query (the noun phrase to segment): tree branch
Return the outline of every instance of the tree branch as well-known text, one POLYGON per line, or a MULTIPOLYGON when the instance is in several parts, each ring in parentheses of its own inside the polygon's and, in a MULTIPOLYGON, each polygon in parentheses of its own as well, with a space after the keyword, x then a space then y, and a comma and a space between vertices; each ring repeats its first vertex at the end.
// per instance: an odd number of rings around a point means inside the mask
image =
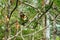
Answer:
MULTIPOLYGON (((49 7, 44 13, 43 11, 41 15, 40 15, 38 20, 42 18, 41 17, 47 13, 50 9, 51 7, 52 9, 53 2, 53 0, 49 7)), ((30 21, 30 23, 27 23, 29 24, 24 27, 28 27, 31 22, 32 22, 37 18, 39 14, 38 14, 30 21)), ((42 12, 38 10, 38 13, 40 13, 42 12)))
MULTIPOLYGON (((45 27, 41 29, 39 29, 39 30, 29 34, 25 35, 23 35, 24 37, 27 36, 35 34, 39 32, 43 31, 49 27, 45 27)), ((17 32, 15 36, 10 37, 6 40, 11 40, 13 38, 18 36, 21 32, 20 30, 19 32, 17 32)))
POLYGON ((9 20, 10 19, 13 12, 14 12, 18 5, 18 0, 16 0, 16 6, 15 7, 11 12, 9 16, 9 20))
POLYGON ((55 9, 59 14, 58 14, 54 17, 57 18, 60 14, 60 11, 58 9, 60 8, 57 7, 52 8, 55 9))

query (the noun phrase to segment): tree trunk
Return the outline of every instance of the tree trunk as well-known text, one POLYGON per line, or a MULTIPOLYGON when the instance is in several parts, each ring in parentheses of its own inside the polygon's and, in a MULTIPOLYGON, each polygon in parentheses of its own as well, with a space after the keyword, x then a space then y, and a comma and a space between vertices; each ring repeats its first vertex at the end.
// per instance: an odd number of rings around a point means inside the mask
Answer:
MULTIPOLYGON (((44 39, 42 40, 50 40, 50 32, 49 21, 49 13, 48 11, 44 17, 46 18, 43 18, 43 24, 45 28, 46 26, 46 28, 43 33, 44 37, 44 39)), ((50 0, 44 0, 45 5, 44 3, 45 6, 50 4, 49 3, 50 0)), ((44 10, 46 10, 45 8, 44 10)))
POLYGON ((46 40, 50 40, 50 31, 49 20, 49 12, 47 12, 46 15, 46 29, 47 27, 46 32, 46 40))
MULTIPOLYGON (((47 27, 46 32, 46 40, 50 40, 50 32, 49 21, 49 12, 47 12, 46 15, 46 29, 47 27)), ((50 0, 45 0, 45 6, 48 5, 49 5, 50 0)))

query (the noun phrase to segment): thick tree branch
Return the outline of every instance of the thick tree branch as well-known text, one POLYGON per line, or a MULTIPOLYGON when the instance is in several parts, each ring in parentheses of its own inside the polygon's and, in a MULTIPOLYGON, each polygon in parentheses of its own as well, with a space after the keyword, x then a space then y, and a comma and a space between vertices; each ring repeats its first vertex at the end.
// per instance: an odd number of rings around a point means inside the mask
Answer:
POLYGON ((43 13, 40 17, 40 18, 45 14, 52 8, 53 2, 52 0, 52 2, 47 10, 44 12, 43 13))
POLYGON ((16 5, 15 7, 11 12, 9 16, 8 15, 9 19, 10 19, 13 12, 14 12, 18 5, 18 0, 16 0, 16 5))

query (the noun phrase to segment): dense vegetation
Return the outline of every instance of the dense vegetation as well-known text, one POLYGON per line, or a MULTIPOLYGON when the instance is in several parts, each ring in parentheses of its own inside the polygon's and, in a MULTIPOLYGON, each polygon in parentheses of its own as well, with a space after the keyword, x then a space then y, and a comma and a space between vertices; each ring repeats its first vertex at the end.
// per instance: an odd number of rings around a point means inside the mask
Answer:
POLYGON ((47 28, 50 28, 49 35, 50 33, 50 38, 48 39, 52 40, 55 39, 56 40, 60 40, 60 0, 50 0, 49 4, 47 5, 45 5, 43 1, 45 0, 0 0, 0 40, 46 40, 46 36, 45 38, 46 33, 45 32, 47 28), (47 25, 47 23, 48 19, 49 21, 47 25), (50 13, 47 14, 48 11, 50 13), (48 27, 45 26, 48 25, 48 27), (47 16, 48 15, 48 18, 47 16))

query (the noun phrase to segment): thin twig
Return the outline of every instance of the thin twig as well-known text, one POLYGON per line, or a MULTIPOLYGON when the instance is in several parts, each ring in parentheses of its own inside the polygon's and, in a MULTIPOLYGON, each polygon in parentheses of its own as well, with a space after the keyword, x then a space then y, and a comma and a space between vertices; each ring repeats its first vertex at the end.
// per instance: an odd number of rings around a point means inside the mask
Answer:
POLYGON ((23 30, 21 25, 21 38, 24 40, 25 40, 23 36, 22 31, 23 30))
POLYGON ((13 38, 17 36, 22 32, 20 31, 16 33, 17 34, 13 36, 8 38, 7 40, 11 40, 13 38))

